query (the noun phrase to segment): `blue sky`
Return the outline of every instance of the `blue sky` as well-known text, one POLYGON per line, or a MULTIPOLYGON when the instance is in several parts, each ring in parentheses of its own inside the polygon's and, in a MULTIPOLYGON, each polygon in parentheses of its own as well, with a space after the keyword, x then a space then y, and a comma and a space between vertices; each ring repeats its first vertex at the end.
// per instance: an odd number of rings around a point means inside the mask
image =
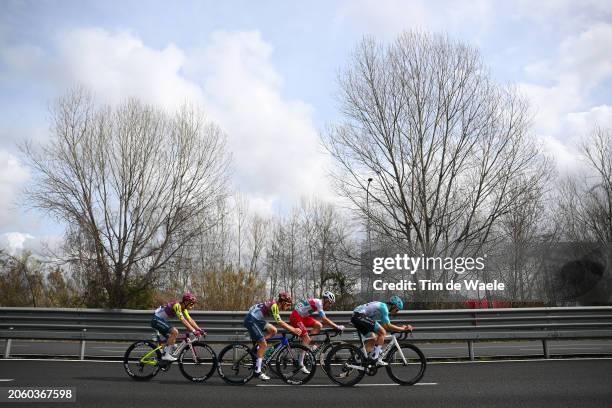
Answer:
POLYGON ((418 29, 447 34, 479 48, 496 81, 516 85, 533 104, 534 132, 548 153, 556 158, 560 173, 573 171, 581 166, 576 151, 579 138, 595 123, 612 127, 612 2, 606 1, 367 1, 239 1, 217 2, 195 1, 3 1, 0 5, 0 230, 0 245, 35 247, 44 239, 57 239, 62 230, 61 225, 34 211, 26 212, 15 198, 31 177, 15 146, 27 138, 43 143, 48 136, 49 104, 73 85, 82 84, 92 89, 101 102, 116 103, 132 95, 171 110, 187 98, 201 105, 226 133, 234 156, 234 188, 247 195, 252 210, 271 215, 291 206, 302 196, 334 197, 325 175, 330 160, 322 153, 317 136, 327 124, 340 119, 334 98, 337 72, 346 64, 353 48, 364 35, 391 42, 401 31, 418 29))

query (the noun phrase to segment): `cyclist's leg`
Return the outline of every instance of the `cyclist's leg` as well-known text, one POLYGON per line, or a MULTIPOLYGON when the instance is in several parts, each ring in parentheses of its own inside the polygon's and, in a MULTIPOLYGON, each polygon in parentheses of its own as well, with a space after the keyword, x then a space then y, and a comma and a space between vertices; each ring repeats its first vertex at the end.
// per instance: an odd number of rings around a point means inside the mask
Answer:
MULTIPOLYGON (((167 321, 159 317, 154 316, 151 321, 151 327, 157 331, 163 336, 167 338, 167 344, 174 344, 169 342, 172 335, 172 330, 176 330, 169 325, 167 321)), ((174 336, 174 340, 177 338, 174 336)))
POLYGON ((375 345, 373 349, 373 356, 372 354, 373 359, 378 359, 380 356, 382 351, 382 347, 384 343, 384 339, 386 335, 386 331, 377 321, 374 330, 375 328, 375 333, 376 337, 375 341, 375 345))
POLYGON ((172 327, 170 330, 167 343, 169 347, 175 344, 177 336, 178 336, 179 332, 175 327, 172 327))
MULTIPOLYGON (((367 337, 372 333, 376 333, 379 326, 381 327, 378 323, 363 314, 359 314, 355 313, 351 318, 351 322, 362 336, 367 337)), ((372 351, 375 346, 375 342, 380 340, 376 334, 374 334, 375 339, 370 339, 365 342, 366 352, 369 353, 372 351)))
POLYGON ((259 320, 248 314, 244 321, 244 325, 247 329, 253 342, 257 344, 258 348, 256 351, 256 367, 255 374, 263 379, 269 379, 265 374, 261 373, 263 358, 267 347, 267 343, 266 339, 271 337, 276 333, 276 329, 263 320, 259 320))

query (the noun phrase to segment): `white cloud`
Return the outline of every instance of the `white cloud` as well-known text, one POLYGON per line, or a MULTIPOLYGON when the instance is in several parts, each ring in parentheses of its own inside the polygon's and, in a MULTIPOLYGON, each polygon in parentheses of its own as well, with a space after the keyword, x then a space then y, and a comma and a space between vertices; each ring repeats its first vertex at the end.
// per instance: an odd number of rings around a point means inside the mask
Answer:
POLYGON ((7 232, 9 233, 0 234, 0 249, 5 249, 9 254, 14 256, 19 254, 24 251, 28 251, 40 258, 54 257, 53 253, 58 253, 63 241, 63 237, 54 235, 42 236, 37 237, 28 233, 18 232, 7 232))
POLYGON ((612 125, 612 107, 607 105, 593 106, 590 101, 592 91, 602 86, 612 77, 612 24, 599 23, 578 34, 567 37, 560 44, 555 57, 532 64, 524 68, 532 82, 520 84, 520 88, 530 100, 535 110, 535 130, 556 158, 560 172, 574 171, 580 168, 577 158, 577 147, 580 143, 580 139, 590 131, 596 123, 605 126, 612 125))
POLYGON ((24 184, 29 178, 29 174, 26 168, 22 165, 17 157, 4 150, 0 149, 0 229, 11 223, 15 220, 17 212, 14 201, 24 184))
POLYGON ((137 97, 146 102, 170 109, 175 108, 187 100, 201 104, 201 94, 196 84, 186 79, 181 72, 186 62, 187 57, 183 51, 171 43, 163 49, 157 50, 147 46, 138 38, 127 31, 111 32, 97 28, 65 30, 58 38, 58 70, 63 77, 63 85, 81 84, 92 90, 96 96, 110 103, 118 103, 129 97, 137 97))
POLYGON ((330 194, 325 169, 327 158, 322 154, 316 129, 312 119, 312 107, 298 100, 286 100, 282 95, 282 79, 271 62, 272 46, 263 40, 258 31, 248 32, 217 32, 212 35, 210 43, 202 50, 192 66, 192 74, 202 78, 206 104, 214 120, 226 130, 229 136, 229 144, 233 154, 236 183, 242 192, 255 199, 259 207, 265 204, 297 202, 300 196, 316 194, 325 196, 330 194))

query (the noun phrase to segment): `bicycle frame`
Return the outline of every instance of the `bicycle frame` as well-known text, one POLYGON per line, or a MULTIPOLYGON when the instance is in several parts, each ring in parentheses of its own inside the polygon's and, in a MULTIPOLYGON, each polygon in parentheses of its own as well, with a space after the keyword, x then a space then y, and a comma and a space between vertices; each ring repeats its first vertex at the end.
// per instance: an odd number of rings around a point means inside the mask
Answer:
MULTIPOLYGON (((166 341, 162 341, 158 340, 158 346, 154 349, 150 351, 140 358, 139 362, 143 364, 154 366, 158 364, 157 358, 155 357, 158 350, 162 349, 166 341)), ((193 354, 197 357, 196 353, 191 344, 192 340, 187 336, 176 339, 180 342, 173 354, 179 354, 185 347, 189 346, 193 354)))
MULTIPOLYGON (((383 350, 381 355, 383 360, 391 350, 395 347, 398 351, 404 364, 408 364, 408 363, 397 340, 397 336, 394 334, 390 335, 386 335, 385 339, 391 338, 391 341, 387 343, 386 347, 383 350)), ((361 343, 361 349, 364 355, 368 358, 368 353, 366 347, 365 342, 374 338, 372 337, 364 339, 362 335, 358 331, 358 335, 361 343)), ((346 367, 354 369, 364 371, 366 370, 366 367, 359 365, 355 365, 347 364, 346 367)))
POLYGON ((289 340, 284 332, 282 335, 276 336, 269 339, 266 341, 277 341, 279 342, 274 345, 274 351, 268 355, 268 357, 262 362, 267 366, 268 366, 270 361, 273 361, 280 350, 282 348, 289 345, 289 340))

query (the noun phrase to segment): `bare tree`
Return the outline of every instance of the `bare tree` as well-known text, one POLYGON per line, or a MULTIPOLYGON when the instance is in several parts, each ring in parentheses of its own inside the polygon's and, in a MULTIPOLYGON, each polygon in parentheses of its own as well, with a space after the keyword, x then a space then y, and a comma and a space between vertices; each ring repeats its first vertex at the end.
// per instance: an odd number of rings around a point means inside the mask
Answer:
MULTIPOLYGON (((476 255, 490 239, 492 230, 501 216, 511 211, 513 204, 534 191, 550 167, 530 137, 528 105, 513 88, 504 88, 492 82, 477 50, 444 37, 408 32, 387 47, 367 38, 357 48, 348 66, 339 77, 339 99, 344 121, 330 128, 323 136, 324 144, 336 161, 337 167, 333 174, 338 189, 370 223, 375 233, 395 242, 397 246, 409 254, 431 256, 476 255), (367 181, 370 176, 373 180, 368 189, 367 181)), ((444 272, 439 278, 444 281, 448 278, 444 272)), ((427 271, 427 278, 432 279, 432 271, 427 271)))
POLYGON ((210 218, 204 216, 225 193, 228 159, 225 148, 225 137, 216 125, 205 120, 200 112, 186 105, 171 116, 133 99, 116 108, 96 106, 92 97, 82 90, 75 90, 59 100, 53 109, 52 141, 43 146, 24 145, 24 152, 34 172, 34 185, 26 192, 37 207, 51 213, 83 237, 86 245, 69 252, 70 259, 80 264, 95 265, 94 271, 99 278, 105 306, 122 307, 134 295, 155 281, 161 271, 184 245, 210 227, 210 218))

